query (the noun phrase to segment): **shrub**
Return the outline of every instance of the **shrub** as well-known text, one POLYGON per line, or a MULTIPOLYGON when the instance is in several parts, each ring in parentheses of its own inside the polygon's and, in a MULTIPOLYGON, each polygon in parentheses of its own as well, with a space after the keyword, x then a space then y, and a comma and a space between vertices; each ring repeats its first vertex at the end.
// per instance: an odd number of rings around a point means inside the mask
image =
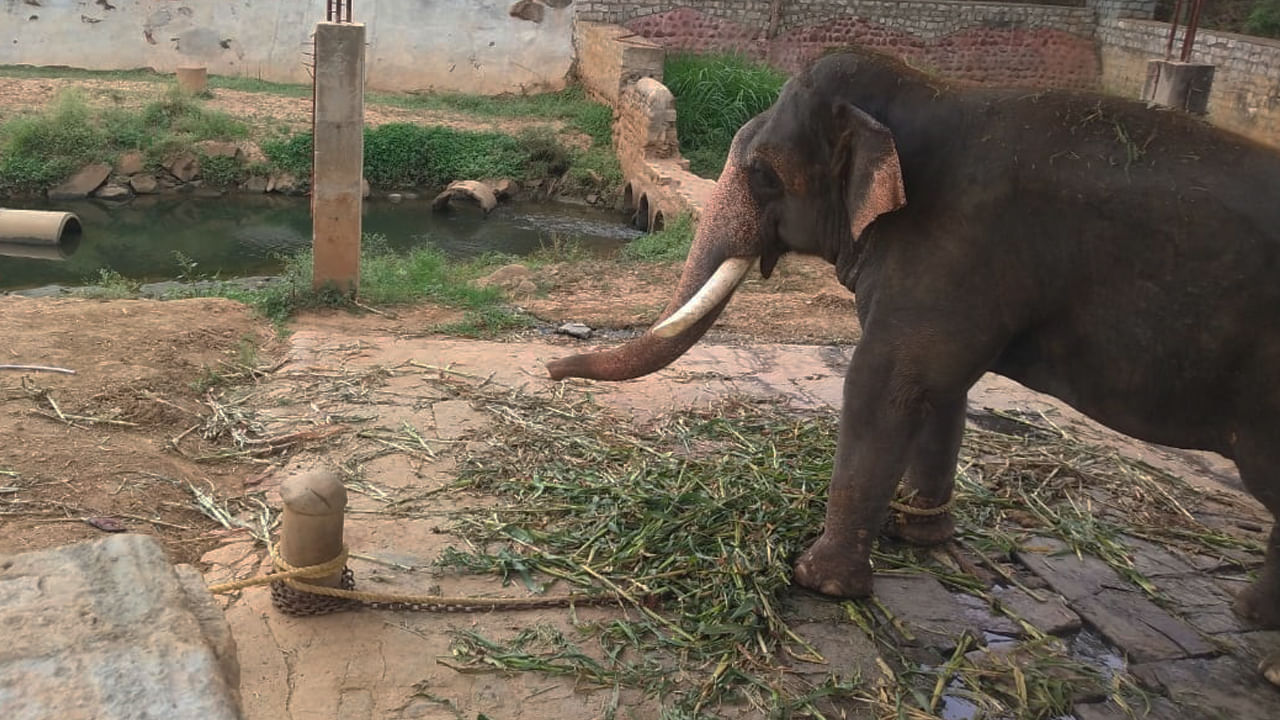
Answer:
POLYGON ((735 55, 672 54, 668 56, 664 68, 664 82, 676 98, 677 128, 682 152, 689 161, 692 171, 705 177, 717 177, 722 169, 734 135, 741 126, 774 103, 787 76, 766 65, 735 55))
POLYGON ((299 178, 306 178, 310 176, 313 159, 313 139, 310 132, 287 135, 281 135, 264 140, 260 146, 263 153, 274 166, 292 174, 299 178))
POLYGON ((236 157, 221 155, 219 156, 202 156, 200 160, 201 175, 204 180, 213 186, 226 187, 236 185, 242 181, 247 175, 245 167, 236 157))
POLYGON ((1245 29, 1247 33, 1265 37, 1280 38, 1280 0, 1257 0, 1245 23, 1245 29))
POLYGON ((173 151, 186 149, 194 142, 211 139, 231 139, 247 136, 247 127, 227 114, 202 108, 195 98, 174 88, 139 111, 122 108, 92 109, 79 91, 71 90, 61 92, 50 106, 40 113, 18 116, 0 125, 0 191, 11 193, 36 191, 60 182, 84 164, 107 160, 125 150, 143 150, 154 164, 173 151))
POLYGON ((105 159, 107 152, 107 137, 93 120, 91 111, 80 92, 69 90, 60 93, 43 113, 15 117, 0 127, 0 187, 9 192, 33 189, 58 183, 85 163, 105 159))

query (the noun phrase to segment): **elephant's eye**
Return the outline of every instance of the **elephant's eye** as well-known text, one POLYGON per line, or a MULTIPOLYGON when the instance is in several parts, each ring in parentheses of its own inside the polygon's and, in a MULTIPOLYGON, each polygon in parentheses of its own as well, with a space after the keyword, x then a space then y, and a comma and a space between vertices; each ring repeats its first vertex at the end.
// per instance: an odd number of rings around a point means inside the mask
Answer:
POLYGON ((757 195, 770 196, 781 194, 783 187, 780 177, 769 163, 758 158, 751 163, 748 173, 748 180, 752 189, 757 195))

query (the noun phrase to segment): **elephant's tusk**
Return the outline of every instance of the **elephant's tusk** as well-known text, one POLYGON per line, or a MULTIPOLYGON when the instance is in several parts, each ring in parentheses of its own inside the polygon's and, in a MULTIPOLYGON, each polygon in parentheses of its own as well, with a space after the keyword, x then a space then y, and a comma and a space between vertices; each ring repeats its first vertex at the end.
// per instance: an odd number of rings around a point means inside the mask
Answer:
POLYGON ((732 294, 743 280, 752 266, 757 261, 756 257, 735 257, 724 260, 708 281, 681 307, 664 320, 653 327, 651 331, 654 335, 666 338, 675 337, 700 320, 713 308, 732 294))

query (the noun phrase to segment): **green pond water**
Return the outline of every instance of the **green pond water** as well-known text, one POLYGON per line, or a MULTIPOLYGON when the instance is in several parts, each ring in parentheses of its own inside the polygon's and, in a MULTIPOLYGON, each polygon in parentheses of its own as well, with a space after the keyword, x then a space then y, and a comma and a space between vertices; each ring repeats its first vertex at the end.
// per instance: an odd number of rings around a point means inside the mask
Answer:
MULTIPOLYGON (((84 226, 79 246, 67 259, 40 259, 0 255, 0 290, 16 291, 53 285, 72 286, 95 284, 103 268, 142 282, 179 279, 185 270, 180 256, 196 263, 192 275, 224 279, 275 274, 282 267, 277 255, 308 249, 312 235, 309 198, 259 195, 231 195, 219 198, 172 196, 143 196, 118 206, 91 200, 53 204, 43 200, 0 201, 0 207, 16 209, 63 210, 76 213, 84 226)), ((575 239, 590 252, 605 257, 641 233, 627 225, 621 212, 559 203, 517 203, 501 205, 486 218, 476 207, 461 206, 448 213, 433 213, 428 197, 394 203, 378 199, 366 200, 362 222, 364 232, 386 235, 390 247, 401 251, 428 242, 460 260, 491 251, 523 256, 556 239, 575 239)))

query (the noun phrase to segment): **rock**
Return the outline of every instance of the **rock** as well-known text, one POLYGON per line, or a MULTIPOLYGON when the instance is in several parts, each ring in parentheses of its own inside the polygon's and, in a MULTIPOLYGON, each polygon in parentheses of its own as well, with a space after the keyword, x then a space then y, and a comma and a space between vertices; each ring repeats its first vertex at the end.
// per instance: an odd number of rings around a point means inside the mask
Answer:
POLYGON ((496 286, 504 290, 516 290, 522 282, 532 282, 533 274, 529 268, 517 263, 504 265, 487 276, 478 279, 473 283, 478 287, 484 288, 492 286, 496 286))
POLYGON ((268 184, 268 178, 256 175, 248 178, 244 183, 242 187, 245 192, 254 193, 266 193, 268 184))
POLYGON ((199 160, 194 154, 186 153, 170 160, 165 167, 175 178, 184 183, 189 182, 197 177, 200 171, 199 160))
POLYGON ((597 193, 592 193, 585 196, 588 203, 593 205, 599 202, 600 197, 597 193))
POLYGON ((159 543, 153 537, 128 533, 110 535, 100 540, 16 555, 0 556, 0 626, 5 627, 5 642, 0 645, 0 698, 4 698, 5 716, 22 718, 159 717, 194 717, 218 720, 237 720, 243 717, 239 694, 240 674, 236 646, 225 618, 193 568, 176 569, 169 564, 159 543))
POLYGON ((399 203, 403 201, 404 197, 402 193, 393 193, 388 193, 387 198, 389 202, 395 203, 399 203))
POLYGON ((132 197, 132 192, 128 186, 112 183, 103 186, 93 193, 95 197, 105 200, 124 200, 132 197))
POLYGON ((152 194, 157 192, 158 188, 158 183, 154 176, 147 174, 135 175, 129 179, 129 184, 135 194, 152 194))
POLYGON ((517 182, 509 178, 503 178, 498 180, 491 186, 498 199, 504 200, 509 198, 519 191, 519 186, 517 182))
POLYGON ((507 291, 511 297, 519 299, 527 299, 533 297, 537 292, 537 286, 532 280, 522 280, 514 289, 507 291))
POLYGON ((297 188, 297 179, 293 174, 285 172, 271 175, 267 183, 266 192, 272 192, 284 194, 288 194, 296 192, 297 188))
POLYGON ((543 22, 545 9, 542 5, 534 0, 519 0, 510 7, 509 12, 510 16, 537 23, 543 22))
POLYGON ((1167 695, 1174 704, 1181 707, 1184 714, 1177 716, 1186 720, 1216 718, 1280 718, 1280 695, 1255 668, 1229 656, 1207 659, 1190 659, 1134 665, 1129 668, 1131 673, 1146 688, 1167 695))
POLYGON ((1029 540, 1023 548, 1016 553, 1017 559, 1035 574, 1047 581, 1049 585, 1069 602, 1098 592, 1106 586, 1123 587, 1128 586, 1104 561, 1090 555, 1078 557, 1067 549, 1066 544, 1052 538, 1036 537, 1029 540))
POLYGON ((111 173, 111 167, 101 163, 95 163, 84 167, 68 180, 60 185, 48 191, 47 195, 50 200, 59 201, 82 199, 86 197, 104 183, 111 173))
POLYGON ((1081 618, 1068 607, 1058 595, 1052 595, 1043 601, 1037 600, 1019 588, 1013 587, 1002 588, 998 587, 992 589, 991 593, 997 601, 1014 614, 1047 635, 1063 635, 1081 629, 1081 618))
POLYGON ((486 215, 496 208, 497 200, 494 191, 487 185, 478 181, 456 181, 450 185, 434 199, 432 206, 435 211, 442 211, 448 209, 454 198, 467 198, 477 203, 486 215))
POLYGON ((211 140, 205 140, 194 144, 199 152, 208 157, 226 157, 233 158, 238 161, 243 160, 244 153, 239 145, 231 142, 211 140))
POLYGON ((874 580, 876 594, 882 603, 891 610, 914 637, 901 639, 904 646, 932 648, 948 654, 956 647, 961 637, 967 635, 980 640, 983 634, 964 618, 962 606, 934 577, 927 575, 875 575, 874 580))
POLYGON ((138 151, 130 151, 121 155, 115 166, 115 173, 127 176, 141 173, 145 168, 145 159, 143 154, 138 151))
POLYGON ((580 339, 588 339, 592 334, 593 330, 584 324, 580 323, 565 323, 556 330, 557 333, 571 336, 580 339))
POLYGON ((1017 553, 1018 559, 1035 574, 1043 578, 1057 592, 1065 597, 1069 607, 1137 663, 1204 655, 1214 652, 1214 647, 1193 628, 1156 605, 1138 591, 1119 589, 1133 587, 1101 560, 1087 555, 1080 557, 1064 551, 1065 544, 1049 538, 1037 538, 1029 542, 1029 547, 1017 553))

